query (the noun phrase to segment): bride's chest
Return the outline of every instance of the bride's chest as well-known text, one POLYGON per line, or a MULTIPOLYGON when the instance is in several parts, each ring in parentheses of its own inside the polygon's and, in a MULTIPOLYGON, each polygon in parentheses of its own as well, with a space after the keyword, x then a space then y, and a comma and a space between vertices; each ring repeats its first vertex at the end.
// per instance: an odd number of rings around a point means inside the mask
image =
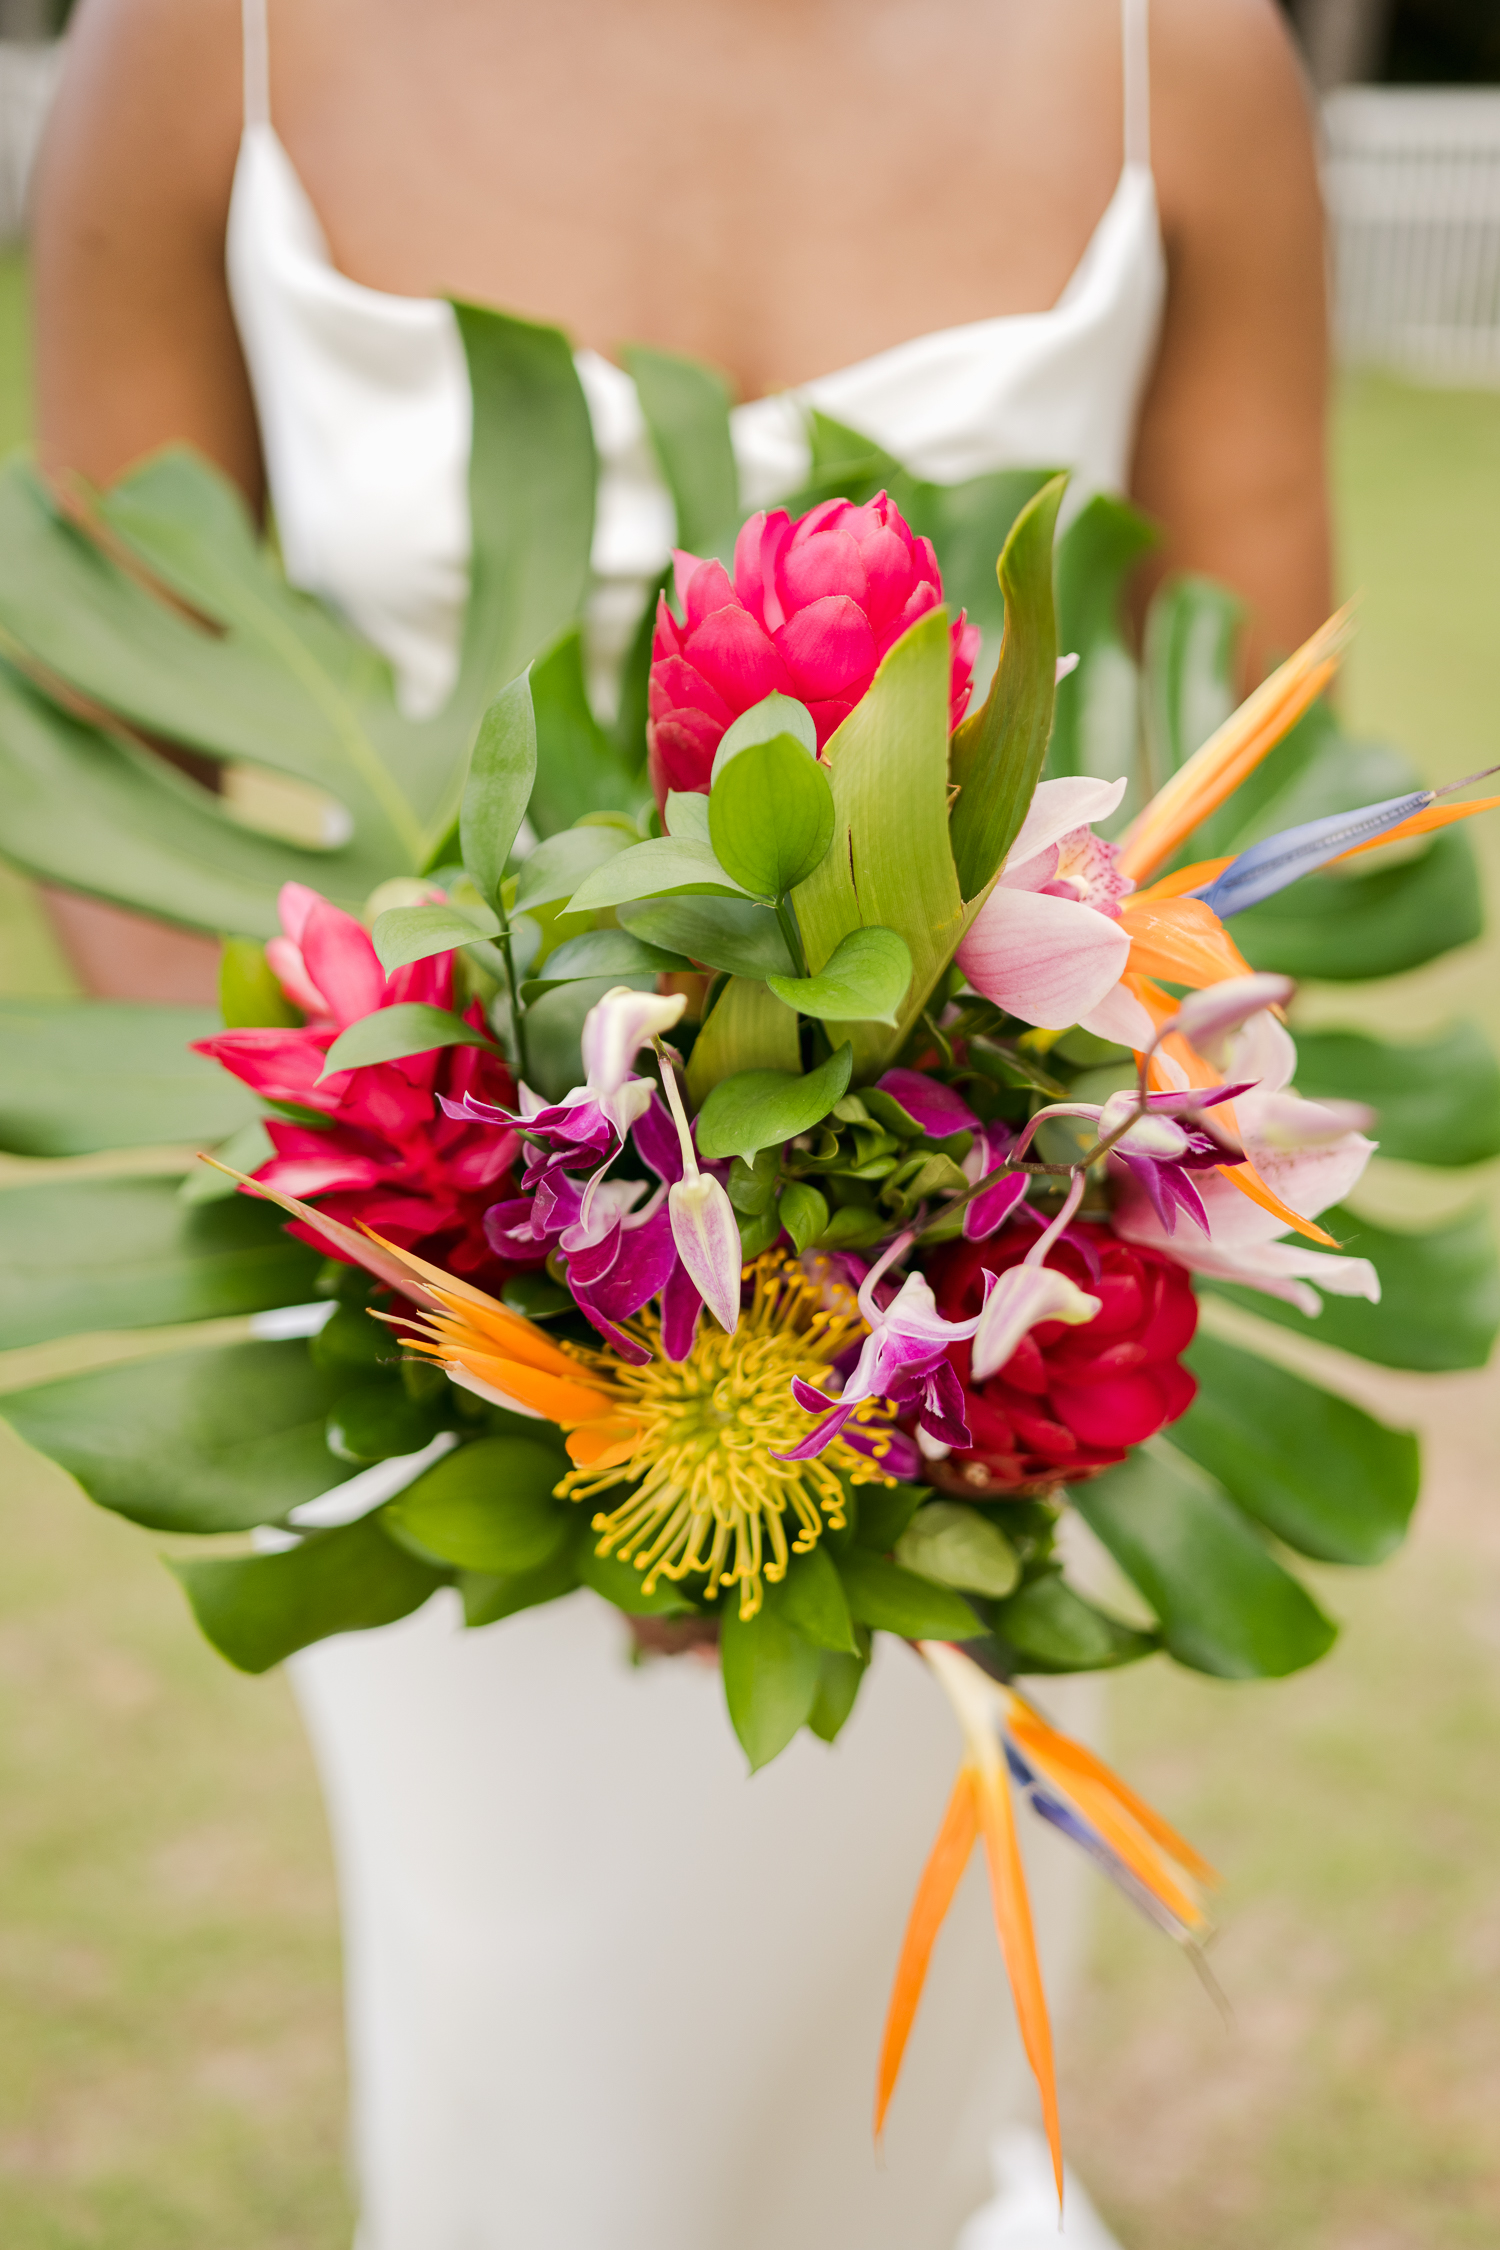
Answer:
POLYGON ((280 48, 272 111, 342 271, 372 287, 407 295, 463 294, 561 322, 579 341, 607 351, 635 337, 717 362, 752 396, 867 356, 912 335, 1052 304, 1069 277, 1113 186, 1120 162, 1117 39, 1096 36, 1118 14, 1107 0, 1058 0, 1051 26, 959 0, 840 9, 766 6, 676 14, 676 0, 605 10, 563 1, 543 12, 434 10, 421 44, 405 49, 398 20, 339 68, 305 30, 301 49, 280 48), (1057 29, 1072 26, 1071 55, 1056 49, 1057 29))

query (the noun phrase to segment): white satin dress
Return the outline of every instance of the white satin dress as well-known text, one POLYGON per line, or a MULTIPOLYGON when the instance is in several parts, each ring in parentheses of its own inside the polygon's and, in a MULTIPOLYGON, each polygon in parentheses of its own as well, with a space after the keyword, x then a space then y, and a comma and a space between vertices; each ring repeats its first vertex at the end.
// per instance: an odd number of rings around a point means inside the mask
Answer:
MULTIPOLYGON (((910 1652, 884 1641, 852 1722, 833 1749, 805 1736, 751 1782, 727 1722, 716 1671, 692 1658, 631 1666, 619 1616, 586 1592, 473 1633, 446 1592, 402 1624, 321 1644, 292 1666, 326 1790, 342 1895, 360 2250, 954 2250, 1038 2250, 1056 2240, 1055 2204, 1025 2179, 1024 2141, 1001 2151, 1019 2186, 984 2209, 990 2146, 1006 2121, 1031 2115, 1030 2089, 977 1866, 942 1937, 880 2160, 869 2127, 882 2010, 912 1893, 951 1785, 959 1744, 947 1708, 910 1652)), ((454 679, 467 578, 469 394, 456 326, 446 304, 376 293, 336 272, 315 214, 268 117, 264 0, 246 0, 246 116, 226 245, 232 300, 253 385, 288 575, 336 604, 391 659, 409 711, 438 708, 454 679)), ((924 477, 952 481, 1005 465, 1073 464, 1075 497, 1123 488, 1140 396, 1158 338, 1166 277, 1148 154, 1145 0, 1124 0, 1126 159, 1114 194, 1057 305, 926 336, 733 415, 745 500, 761 506, 796 488, 807 470, 804 403, 868 433, 924 477)), ((629 377, 588 351, 578 359, 603 471, 594 546, 596 634, 623 643, 672 541, 673 519, 629 377)), ((1053 2000, 1065 1982, 1089 1872, 1044 1833, 1026 1841, 1053 2000)), ((1064 1725, 1088 1725, 1095 1686, 1050 1682, 1043 1697, 1064 1725)), ((1068 2241, 1108 2247, 1080 2199, 1070 2210, 1068 2241)))

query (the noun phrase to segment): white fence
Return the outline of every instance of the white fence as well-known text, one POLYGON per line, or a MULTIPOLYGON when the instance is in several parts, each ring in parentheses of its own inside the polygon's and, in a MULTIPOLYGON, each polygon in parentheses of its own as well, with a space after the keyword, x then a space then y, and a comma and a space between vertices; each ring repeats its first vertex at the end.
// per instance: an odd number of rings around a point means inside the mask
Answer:
POLYGON ((1325 191, 1332 223, 1336 335, 1341 358, 1350 363, 1383 365, 1423 381, 1500 386, 1500 90, 1347 88, 1330 95, 1326 105, 1325 191))

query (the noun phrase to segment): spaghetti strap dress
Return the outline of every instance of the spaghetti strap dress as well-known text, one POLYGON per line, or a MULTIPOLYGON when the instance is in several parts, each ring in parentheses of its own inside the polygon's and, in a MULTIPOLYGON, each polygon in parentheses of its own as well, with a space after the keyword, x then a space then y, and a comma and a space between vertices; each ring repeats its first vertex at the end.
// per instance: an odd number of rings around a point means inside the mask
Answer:
MULTIPOLYGON (((951 1785, 958 1747, 947 1708, 908 1649, 884 1639, 853 1719, 831 1749, 807 1736, 749 1781, 712 1666, 691 1657, 633 1664, 620 1615, 585 1592, 472 1633, 446 1591, 407 1621, 304 1651, 291 1668, 324 1785, 341 1888, 359 2250, 954 2250, 1001 2250, 1055 2239, 1055 2208, 1039 2234, 984 2204, 996 2132, 1030 2113, 1030 2089, 981 1883, 972 1868, 938 1950, 881 2156, 870 2143, 873 2073, 886 1994, 911 1896, 951 1785)), ((372 290, 342 276, 270 116, 264 0, 245 0, 245 120, 226 237, 229 289, 254 391, 281 549, 292 582, 329 600, 390 659, 407 710, 438 709, 454 682, 467 586, 470 392, 450 307, 372 290)), ((866 433, 924 478, 950 482, 1009 465, 1070 464, 1070 504, 1124 486, 1139 403, 1158 340, 1166 277, 1149 156, 1146 0, 1122 0, 1126 152, 1118 183, 1071 280, 1052 308, 933 332, 801 387, 735 408, 732 433, 746 503, 767 506, 805 479, 809 407, 866 433)), ((673 541, 674 521, 630 377, 597 354, 576 355, 601 462, 589 627, 598 651, 624 647, 673 541)), ((1085 1867, 1044 1833, 1026 1838, 1044 1963, 1055 2002, 1080 1936, 1085 1867)), ((1075 1732, 1092 1726, 1095 1682, 1046 1682, 1043 1700, 1075 1732)))

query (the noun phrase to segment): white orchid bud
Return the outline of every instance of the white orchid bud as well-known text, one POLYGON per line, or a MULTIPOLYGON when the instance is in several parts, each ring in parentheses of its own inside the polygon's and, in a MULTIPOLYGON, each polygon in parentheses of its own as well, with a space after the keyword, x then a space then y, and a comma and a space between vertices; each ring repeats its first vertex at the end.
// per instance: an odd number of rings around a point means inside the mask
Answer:
MULTIPOLYGON (((1181 1157, 1189 1145, 1188 1133, 1170 1117, 1148 1112, 1137 1117, 1121 1140, 1114 1145, 1119 1149, 1168 1161, 1181 1157)), ((1098 1137, 1102 1140, 1114 1133, 1136 1109, 1137 1097, 1133 1090, 1125 1090, 1109 1097, 1098 1115, 1098 1137)))
POLYGON ((674 1026, 686 1008, 686 994, 663 996, 620 986, 606 993, 588 1013, 584 1021, 581 1044, 588 1089, 596 1095, 608 1096, 618 1091, 630 1074, 640 1046, 674 1026))
POLYGON ((1178 1030, 1204 1058, 1218 1068, 1224 1067, 1225 1041, 1252 1017, 1267 1008, 1286 1005, 1296 987, 1289 977, 1267 973, 1258 973, 1224 980, 1184 997, 1174 1022, 1162 1028, 1178 1030))
POLYGON ((673 1240, 684 1267, 720 1326, 731 1335, 739 1321, 743 1254, 736 1212, 725 1189, 710 1173, 700 1173, 671 1185, 668 1200, 673 1240))
POLYGON ((1006 1364, 1027 1332, 1043 1322, 1057 1320, 1072 1325, 1084 1325, 1100 1312, 1102 1300, 1087 1293, 1056 1269, 1039 1265, 1019 1265, 1000 1274, 982 1314, 972 1345, 972 1372, 975 1382, 986 1381, 1006 1364))

